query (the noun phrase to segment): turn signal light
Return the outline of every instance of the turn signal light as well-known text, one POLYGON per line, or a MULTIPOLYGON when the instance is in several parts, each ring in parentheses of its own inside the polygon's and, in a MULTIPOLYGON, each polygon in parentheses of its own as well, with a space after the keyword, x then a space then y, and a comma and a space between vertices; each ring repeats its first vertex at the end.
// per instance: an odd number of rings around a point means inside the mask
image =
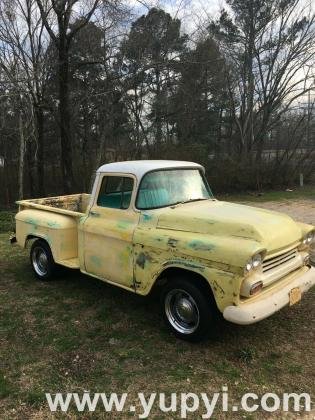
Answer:
POLYGON ((262 290, 263 286, 263 283, 264 282, 260 281, 255 283, 251 286, 250 290, 250 294, 251 296, 255 294, 256 294, 262 290))

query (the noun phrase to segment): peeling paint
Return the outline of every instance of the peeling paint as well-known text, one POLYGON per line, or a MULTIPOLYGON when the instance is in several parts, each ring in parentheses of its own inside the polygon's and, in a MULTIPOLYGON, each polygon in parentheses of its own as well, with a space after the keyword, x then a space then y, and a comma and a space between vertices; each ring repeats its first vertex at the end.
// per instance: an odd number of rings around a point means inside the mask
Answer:
POLYGON ((31 218, 26 218, 25 221, 27 223, 37 227, 38 221, 37 219, 31 218))
POLYGON ((96 266, 99 267, 103 266, 102 265, 102 259, 99 257, 94 255, 90 257, 91 263, 96 266))
POLYGON ((220 292, 223 297, 225 293, 224 289, 220 286, 216 280, 214 280, 212 281, 213 287, 215 290, 220 292))
POLYGON ((136 259, 136 264, 143 269, 144 269, 147 262, 151 262, 153 259, 149 254, 145 253, 140 253, 136 259))
POLYGON ((55 221, 48 221, 47 224, 47 226, 55 229, 61 228, 60 224, 55 221))
POLYGON ((153 218, 153 216, 147 213, 143 213, 141 216, 143 221, 146 222, 148 222, 152 220, 153 218))
POLYGON ((170 247, 175 248, 176 248, 178 241, 178 240, 173 238, 169 238, 168 242, 167 243, 170 247))
POLYGON ((130 226, 130 222, 128 221, 124 221, 120 220, 122 221, 118 221, 117 226, 118 229, 127 230, 130 226))
POLYGON ((64 196, 52 197, 29 200, 28 201, 35 204, 52 207, 59 209, 69 210, 77 212, 85 213, 90 198, 90 194, 73 194, 75 195, 64 196))
POLYGON ((188 247, 194 249, 194 250, 198 250, 209 251, 209 252, 213 251, 216 247, 215 245, 206 243, 200 240, 194 240, 188 243, 188 247))

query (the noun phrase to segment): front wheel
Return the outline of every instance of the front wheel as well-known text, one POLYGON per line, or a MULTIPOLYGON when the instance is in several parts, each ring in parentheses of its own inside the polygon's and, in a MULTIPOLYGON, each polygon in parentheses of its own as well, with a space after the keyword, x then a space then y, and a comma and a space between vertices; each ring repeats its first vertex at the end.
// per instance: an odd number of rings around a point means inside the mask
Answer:
POLYGON ((172 278, 164 287, 161 297, 161 303, 164 320, 169 328, 178 338, 189 341, 197 342, 209 336, 214 324, 214 299, 206 289, 201 287, 195 283, 193 278, 172 278))
POLYGON ((38 238, 33 244, 31 248, 30 257, 31 262, 33 270, 35 274, 39 279, 43 280, 47 280, 51 279, 56 269, 56 265, 53 258, 49 245, 44 241, 38 238))

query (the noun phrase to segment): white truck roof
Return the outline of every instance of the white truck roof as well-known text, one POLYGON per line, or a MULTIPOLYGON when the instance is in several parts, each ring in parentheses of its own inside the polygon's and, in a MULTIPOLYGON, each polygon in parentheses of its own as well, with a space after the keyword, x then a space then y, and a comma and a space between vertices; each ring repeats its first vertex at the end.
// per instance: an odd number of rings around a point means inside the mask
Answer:
POLYGON ((129 161, 117 162, 106 164, 100 167, 97 171, 97 173, 126 173, 135 175, 139 180, 148 172, 161 169, 189 168, 196 169, 200 169, 204 172, 204 168, 200 165, 196 163, 192 162, 169 160, 138 160, 136 161, 129 161))

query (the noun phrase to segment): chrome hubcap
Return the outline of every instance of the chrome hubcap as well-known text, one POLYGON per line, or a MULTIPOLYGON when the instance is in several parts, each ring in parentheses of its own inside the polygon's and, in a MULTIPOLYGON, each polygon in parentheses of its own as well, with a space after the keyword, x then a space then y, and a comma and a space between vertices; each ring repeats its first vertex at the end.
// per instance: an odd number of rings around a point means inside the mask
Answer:
POLYGON ((37 247, 33 250, 32 259, 33 266, 36 272, 39 276, 44 276, 47 274, 48 270, 48 259, 45 250, 40 247, 37 247))
POLYGON ((189 293, 183 290, 179 289, 174 289, 169 292, 166 297, 165 302, 165 312, 168 320, 173 327, 179 332, 183 334, 190 334, 194 332, 198 327, 200 321, 198 308, 196 302, 189 293))

